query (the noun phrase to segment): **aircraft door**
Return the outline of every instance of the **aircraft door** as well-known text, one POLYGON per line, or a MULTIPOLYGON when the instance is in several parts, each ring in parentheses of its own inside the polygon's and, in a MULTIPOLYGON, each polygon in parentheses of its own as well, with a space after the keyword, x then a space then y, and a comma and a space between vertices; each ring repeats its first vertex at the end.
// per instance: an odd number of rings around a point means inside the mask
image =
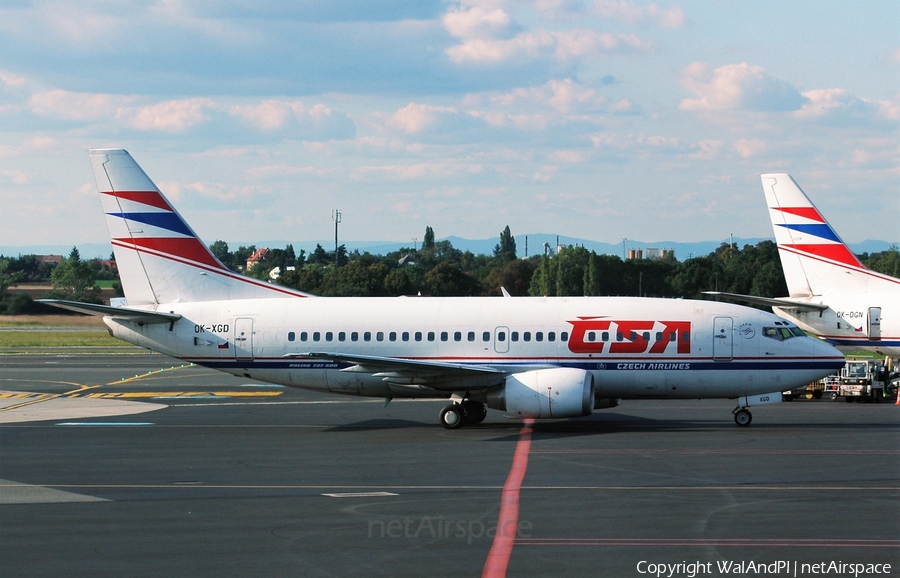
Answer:
POLYGON ((881 307, 871 307, 868 309, 867 326, 867 334, 870 340, 881 340, 881 307))
POLYGON ((233 341, 234 345, 234 351, 236 360, 253 360, 253 319, 249 318, 239 318, 235 320, 233 341))
POLYGON ((715 361, 731 361, 733 358, 733 319, 729 317, 715 317, 714 322, 713 349, 713 357, 715 361))
POLYGON ((494 331, 494 348, 496 353, 507 353, 509 350, 509 329, 506 327, 496 327, 494 331))

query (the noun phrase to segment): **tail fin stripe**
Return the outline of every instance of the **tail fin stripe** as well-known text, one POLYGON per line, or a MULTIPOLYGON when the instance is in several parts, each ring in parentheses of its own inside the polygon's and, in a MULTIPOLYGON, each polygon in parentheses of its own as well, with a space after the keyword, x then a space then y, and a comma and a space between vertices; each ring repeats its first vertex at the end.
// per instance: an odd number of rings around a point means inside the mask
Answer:
POLYGON ((814 207, 797 207, 793 208, 785 207, 771 207, 771 209, 812 220, 821 223, 826 223, 826 221, 814 207))
POLYGON ((168 212, 160 212, 156 213, 107 213, 107 215, 141 223, 176 233, 192 237, 195 235, 186 224, 177 214, 168 212))
POLYGON ((109 195, 118 199, 122 199, 139 203, 172 212, 174 210, 157 191, 116 191, 112 192, 104 192, 101 194, 109 195))
POLYGON ((155 255, 176 260, 191 265, 208 267, 218 271, 227 271, 208 251, 199 240, 193 237, 185 238, 143 238, 123 238, 113 239, 116 245, 139 251, 151 252, 155 255))
POLYGON ((855 256, 845 245, 841 244, 830 245, 824 244, 783 244, 783 248, 790 249, 801 255, 816 257, 840 263, 858 269, 864 269, 864 267, 855 256))
POLYGON ((842 243, 841 239, 836 234, 829 225, 825 224, 777 224, 777 226, 785 228, 791 231, 795 231, 808 234, 825 240, 837 243, 842 243))

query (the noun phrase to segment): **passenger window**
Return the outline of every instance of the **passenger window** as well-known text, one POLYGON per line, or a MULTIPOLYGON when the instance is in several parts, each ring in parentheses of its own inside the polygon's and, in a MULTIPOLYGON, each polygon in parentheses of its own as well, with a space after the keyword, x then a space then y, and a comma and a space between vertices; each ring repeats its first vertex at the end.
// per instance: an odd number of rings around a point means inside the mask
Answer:
POLYGON ((658 342, 663 341, 663 333, 661 332, 657 332, 654 340, 658 342))
POLYGON ((677 338, 676 331, 675 333, 674 331, 669 333, 669 341, 671 342, 675 342, 677 338))
POLYGON ((456 341, 458 342, 462 340, 462 333, 458 331, 456 332, 454 332, 454 341, 456 341))
POLYGON ((440 338, 442 342, 444 342, 448 341, 449 337, 449 336, 448 332, 444 331, 442 333, 441 331, 440 338))
POLYGON ((338 341, 340 341, 342 342, 346 340, 346 333, 344 332, 339 332, 338 335, 338 341))
POLYGON ((617 332, 616 337, 616 341, 618 341, 620 342, 624 340, 624 336, 623 333, 619 332, 617 332))
POLYGON ((384 340, 384 332, 379 332, 381 331, 377 332, 376 333, 376 340, 380 342, 384 340))
POLYGON ((359 337, 359 336, 358 332, 351 332, 351 341, 356 342, 358 341, 359 337))
POLYGON ((325 337, 326 341, 330 341, 329 342, 333 340, 333 333, 331 332, 326 332, 325 337))
POLYGON ((314 341, 318 342, 320 339, 320 333, 318 332, 313 332, 312 336, 314 341))
POLYGON ((301 332, 300 336, 300 340, 305 342, 308 338, 308 333, 306 332, 301 332))
POLYGON ((288 332, 287 337, 288 337, 288 341, 291 342, 295 341, 295 333, 293 332, 288 332))
POLYGON ((501 331, 497 333, 497 341, 500 342, 504 342, 506 339, 506 333, 501 331))
POLYGON ((395 332, 390 332, 389 335, 389 340, 392 341, 392 342, 397 340, 397 333, 395 332))
POLYGON ((556 340, 556 336, 555 332, 548 332, 548 340, 549 342, 553 342, 556 340))
POLYGON ((409 341, 410 337, 410 336, 409 332, 403 332, 401 335, 401 337, 402 341, 407 342, 409 341))
POLYGON ((592 331, 587 333, 588 341, 591 342, 595 341, 595 336, 596 336, 595 332, 592 331))
POLYGON ((484 332, 483 333, 483 341, 485 342, 489 342, 490 340, 490 332, 486 331, 484 332))
POLYGON ((519 334, 517 331, 513 331, 510 335, 511 341, 516 342, 519 340, 519 334))
POLYGON ((471 331, 467 333, 467 341, 472 342, 476 341, 475 340, 475 332, 471 331))
POLYGON ((561 332, 560 336, 560 340, 563 342, 567 342, 569 337, 568 332, 561 332))
POLYGON ((371 341, 372 335, 371 337, 371 332, 364 332, 363 337, 364 341, 369 342, 367 341, 371 341))
POLYGON ((415 337, 415 341, 419 342, 422 341, 423 336, 422 332, 415 332, 414 337, 415 337))
POLYGON ((610 338, 610 336, 609 332, 603 332, 602 335, 602 341, 604 342, 608 342, 610 338))
POLYGON ((644 332, 642 335, 643 340, 647 342, 649 342, 650 338, 650 333, 648 332, 644 332))
POLYGON ((535 341, 540 342, 544 341, 543 340, 543 332, 536 332, 535 335, 535 341))
POLYGON ((523 333, 523 341, 528 342, 530 342, 531 338, 531 333, 526 331, 526 332, 523 333))
POLYGON ((427 340, 430 342, 431 342, 435 341, 435 332, 431 331, 433 332, 428 332, 427 336, 427 340))

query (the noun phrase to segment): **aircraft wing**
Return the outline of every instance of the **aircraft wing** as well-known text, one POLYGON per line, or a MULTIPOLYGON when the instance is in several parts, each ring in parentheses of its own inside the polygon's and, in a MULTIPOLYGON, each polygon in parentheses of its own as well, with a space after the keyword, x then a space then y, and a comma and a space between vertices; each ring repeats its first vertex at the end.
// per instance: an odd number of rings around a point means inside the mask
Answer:
POLYGON ((182 316, 177 314, 110 306, 55 299, 39 299, 38 302, 56 307, 94 316, 108 316, 116 319, 148 324, 157 323, 169 323, 179 320, 182 316))
POLYGON ((340 371, 358 373, 366 373, 376 377, 381 377, 387 383, 400 386, 423 387, 441 391, 458 391, 468 389, 479 389, 501 384, 508 372, 497 368, 418 360, 327 352, 313 352, 298 354, 289 354, 288 357, 320 359, 354 364, 340 371))
POLYGON ((829 308, 827 305, 798 301, 782 298, 769 298, 745 295, 714 291, 703 291, 704 294, 719 296, 738 301, 755 304, 787 309, 819 311, 824 311, 829 308))

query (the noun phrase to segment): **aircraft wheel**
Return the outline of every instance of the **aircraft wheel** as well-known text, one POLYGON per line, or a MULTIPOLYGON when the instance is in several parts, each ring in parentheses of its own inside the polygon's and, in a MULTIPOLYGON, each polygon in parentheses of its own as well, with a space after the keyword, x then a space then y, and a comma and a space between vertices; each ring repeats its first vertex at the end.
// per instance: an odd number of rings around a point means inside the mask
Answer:
POLYGON ((752 421, 752 414, 747 409, 742 409, 734 413, 734 417, 735 423, 739 426, 744 427, 749 426, 752 421))
POLYGON ((819 400, 817 399, 821 399, 823 394, 821 390, 816 390, 812 392, 812 394, 813 398, 819 400))
POLYGON ((460 406, 454 403, 443 408, 440 413, 440 421, 444 428, 449 429, 458 429, 465 423, 464 414, 460 406))
POLYGON ((486 418, 487 412, 485 404, 473 401, 464 401, 461 406, 465 416, 465 420, 466 424, 479 424, 486 418))

